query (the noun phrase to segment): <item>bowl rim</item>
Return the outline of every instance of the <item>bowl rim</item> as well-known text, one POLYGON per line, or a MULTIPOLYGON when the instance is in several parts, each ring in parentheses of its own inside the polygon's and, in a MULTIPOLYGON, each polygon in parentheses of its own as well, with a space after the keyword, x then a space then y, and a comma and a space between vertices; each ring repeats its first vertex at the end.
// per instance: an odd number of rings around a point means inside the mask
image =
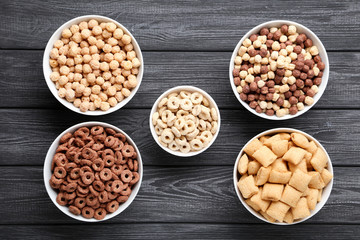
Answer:
POLYGON ((169 153, 176 156, 181 157, 190 157, 195 156, 207 150, 215 141, 220 131, 221 124, 221 120, 220 111, 214 99, 205 91, 204 90, 194 86, 188 85, 181 85, 168 89, 159 96, 153 105, 151 110, 150 112, 149 123, 151 134, 156 143, 164 150, 169 153), (167 95, 173 92, 179 92, 183 90, 190 91, 190 92, 194 92, 198 91, 199 92, 205 97, 209 100, 210 106, 215 108, 217 112, 218 116, 218 127, 217 131, 214 135, 213 138, 207 146, 199 151, 195 151, 186 153, 183 153, 179 151, 174 151, 167 148, 160 144, 158 140, 158 136, 155 131, 155 127, 152 124, 152 116, 155 112, 157 109, 158 104, 162 98, 163 98, 167 95))
POLYGON ((255 115, 261 117, 265 119, 274 120, 286 120, 294 118, 299 116, 305 113, 309 110, 319 101, 326 89, 328 82, 330 70, 330 66, 328 57, 327 52, 323 44, 316 34, 309 29, 305 26, 299 23, 293 21, 285 20, 271 20, 258 25, 254 27, 250 30, 240 39, 232 53, 229 66, 229 76, 231 87, 235 96, 242 105, 249 111, 255 115), (319 87, 319 92, 315 94, 314 99, 314 103, 309 106, 305 105, 305 108, 294 115, 288 114, 282 117, 278 117, 274 114, 273 116, 269 116, 264 113, 258 113, 253 109, 245 102, 241 100, 239 94, 236 89, 234 82, 234 78, 232 74, 234 67, 234 61, 237 54, 238 50, 245 39, 249 37, 252 34, 259 32, 261 28, 266 27, 272 27, 270 26, 278 27, 283 24, 292 25, 296 26, 297 29, 301 29, 300 33, 301 32, 306 34, 313 40, 314 44, 318 47, 319 51, 319 55, 321 55, 322 60, 325 64, 325 68, 324 73, 322 77, 322 82, 319 87), (319 44, 315 44, 316 41, 319 44))
POLYGON ((141 84, 143 77, 144 68, 144 64, 142 52, 140 47, 134 36, 132 34, 127 28, 117 21, 111 18, 105 16, 97 15, 83 15, 71 19, 64 23, 58 28, 54 32, 49 39, 45 48, 43 56, 43 72, 46 83, 50 91, 53 95, 62 105, 71 110, 77 113, 90 116, 99 116, 108 114, 118 110, 126 105, 134 97, 138 90, 141 84), (49 55, 55 41, 60 39, 58 36, 60 35, 63 29, 69 27, 73 24, 77 24, 83 21, 88 21, 91 19, 95 19, 102 22, 107 21, 113 22, 127 34, 131 36, 134 49, 141 64, 139 68, 139 72, 137 75, 137 79, 138 83, 136 87, 132 89, 129 97, 125 98, 120 102, 106 111, 99 110, 82 112, 79 108, 75 107, 73 104, 58 96, 58 91, 55 86, 55 84, 50 78, 51 70, 50 63, 50 59, 49 55))
POLYGON ((137 195, 141 186, 143 175, 143 164, 140 152, 135 143, 124 131, 114 125, 103 122, 95 121, 90 121, 86 122, 82 122, 74 125, 68 128, 59 134, 50 146, 48 150, 44 161, 43 170, 43 178, 46 191, 49 197, 54 204, 61 212, 70 217, 76 220, 87 222, 99 222, 108 220, 116 216, 128 208, 133 201, 137 195), (75 215, 70 212, 67 206, 61 206, 56 202, 57 191, 51 188, 49 182, 51 175, 51 163, 56 150, 56 148, 59 144, 60 139, 65 133, 69 132, 73 132, 79 128, 84 127, 88 127, 95 126, 99 125, 103 127, 109 127, 125 135, 128 141, 135 149, 138 154, 137 158, 139 165, 138 171, 140 176, 139 180, 136 184, 131 193, 127 201, 121 204, 117 210, 113 213, 107 214, 104 219, 100 220, 96 220, 95 218, 87 219, 81 215, 75 215))
POLYGON ((333 168, 331 160, 326 150, 318 140, 309 134, 300 130, 292 128, 272 128, 274 129, 269 129, 258 134, 249 140, 243 147, 237 156, 234 166, 233 171, 233 182, 236 194, 238 198, 244 207, 253 215, 259 219, 265 222, 276 225, 292 225, 300 223, 305 221, 309 219, 318 213, 323 207, 325 205, 331 194, 332 188, 333 188, 334 176, 333 168), (237 187, 238 177, 238 172, 237 168, 239 161, 240 157, 244 152, 244 148, 253 140, 262 136, 279 133, 281 132, 294 133, 292 132, 300 133, 306 136, 310 140, 314 141, 317 145, 319 147, 323 150, 328 158, 328 165, 327 169, 333 174, 333 177, 326 187, 323 189, 321 201, 316 204, 315 210, 310 210, 311 215, 307 217, 293 222, 294 223, 289 223, 271 222, 249 206, 245 201, 237 187))

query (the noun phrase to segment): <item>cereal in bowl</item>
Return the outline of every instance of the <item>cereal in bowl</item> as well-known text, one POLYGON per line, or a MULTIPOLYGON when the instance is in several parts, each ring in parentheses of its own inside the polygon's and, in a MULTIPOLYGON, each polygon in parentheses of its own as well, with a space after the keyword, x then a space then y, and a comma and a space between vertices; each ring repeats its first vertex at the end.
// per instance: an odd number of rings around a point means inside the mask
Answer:
POLYGON ((54 83, 60 97, 71 103, 83 112, 98 110, 106 111, 111 107, 113 107, 131 94, 131 90, 135 88, 138 84, 137 75, 141 64, 134 49, 131 36, 127 34, 113 22, 100 22, 92 18, 92 20, 73 25, 69 28, 64 29, 59 40, 55 41, 53 48, 50 53, 50 64, 52 71, 50 78, 54 83))
POLYGON ((329 159, 324 151, 313 141, 309 141, 307 137, 300 133, 294 132, 292 133, 280 133, 270 136, 263 136, 248 143, 244 149, 244 153, 240 157, 237 168, 239 176, 239 180, 237 186, 242 196, 247 204, 266 218, 269 222, 283 222, 290 223, 308 217, 321 199, 322 190, 326 187, 333 177, 332 173, 327 168, 329 159))

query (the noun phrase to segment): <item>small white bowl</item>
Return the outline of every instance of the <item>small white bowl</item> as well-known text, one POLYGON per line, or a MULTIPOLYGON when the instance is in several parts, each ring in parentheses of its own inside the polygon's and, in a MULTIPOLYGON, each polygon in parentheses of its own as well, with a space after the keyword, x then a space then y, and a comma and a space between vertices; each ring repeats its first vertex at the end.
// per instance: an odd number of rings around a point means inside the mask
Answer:
POLYGON ((266 22, 255 27, 245 34, 241 40, 240 40, 235 48, 231 57, 229 69, 230 84, 235 95, 239 102, 248 110, 252 113, 258 116, 266 119, 275 120, 285 120, 293 118, 299 116, 303 114, 313 107, 321 97, 324 92, 328 82, 329 74, 330 67, 327 53, 325 48, 320 40, 311 30, 304 26, 298 23, 290 21, 284 20, 275 20, 273 21, 266 22), (282 117, 278 117, 275 115, 269 116, 264 113, 258 113, 253 109, 245 102, 240 99, 240 95, 237 91, 234 82, 233 72, 234 66, 234 61, 242 44, 245 39, 250 37, 253 34, 258 34, 263 27, 271 28, 272 27, 280 27, 284 24, 296 26, 298 33, 304 33, 313 41, 313 45, 317 46, 319 50, 319 54, 325 66, 324 72, 322 78, 322 82, 319 87, 319 91, 314 97, 314 103, 310 106, 305 105, 305 108, 294 115, 288 114, 282 117))
POLYGON ((246 203, 237 186, 237 181, 238 183, 240 175, 238 172, 237 168, 239 161, 240 157, 244 152, 244 148, 253 140, 262 136, 271 135, 278 133, 285 132, 291 133, 295 132, 296 133, 300 133, 306 136, 310 140, 314 141, 317 145, 319 147, 325 152, 328 159, 328 166, 327 168, 334 176, 332 164, 330 157, 325 149, 315 138, 308 134, 302 131, 296 129, 288 128, 274 128, 276 129, 271 129, 263 132, 257 135, 247 142, 241 150, 238 156, 234 166, 233 175, 233 181, 235 190, 238 197, 241 202, 246 209, 256 217, 261 220, 271 224, 280 225, 291 225, 303 222, 309 219, 315 215, 324 206, 328 199, 332 190, 334 177, 332 179, 324 189, 323 188, 321 201, 316 204, 316 208, 310 211, 311 215, 303 219, 297 220, 292 223, 288 223, 270 222, 259 213, 253 209, 246 203))
POLYGON ((111 113, 121 108, 127 104, 134 96, 138 90, 140 86, 143 76, 144 65, 142 53, 139 45, 134 37, 128 29, 118 22, 110 18, 98 15, 85 15, 72 19, 65 23, 56 30, 51 37, 48 42, 45 49, 43 59, 43 71, 46 82, 51 92, 57 100, 69 109, 75 112, 86 115, 93 116, 105 115, 106 114, 111 113), (55 41, 60 39, 62 31, 66 28, 70 28, 74 24, 78 24, 83 21, 88 21, 92 19, 94 19, 100 22, 112 22, 116 24, 120 28, 124 31, 123 32, 131 36, 133 46, 137 56, 141 63, 137 77, 138 84, 135 88, 131 90, 130 96, 126 98, 115 106, 106 111, 99 110, 91 111, 81 112, 79 108, 75 107, 73 104, 58 96, 58 91, 55 86, 54 82, 51 81, 50 76, 52 72, 51 67, 49 62, 50 58, 49 56, 55 42, 55 41))
POLYGON ((214 100, 208 93, 201 89, 193 86, 177 86, 166 91, 161 95, 159 97, 154 104, 151 110, 150 115, 149 122, 151 133, 156 143, 164 150, 173 155, 181 157, 189 157, 197 155, 203 152, 211 146, 217 137, 220 130, 221 122, 220 112, 216 103, 214 100), (174 151, 160 144, 158 140, 158 136, 155 131, 155 128, 152 123, 152 115, 157 111, 157 107, 161 99, 162 99, 171 93, 175 92, 179 92, 183 90, 191 92, 199 92, 205 97, 209 100, 210 106, 211 108, 215 108, 217 112, 218 116, 218 129, 210 143, 204 148, 199 151, 191 151, 187 153, 183 153, 179 151, 174 151))
POLYGON ((60 134, 54 141, 51 145, 47 153, 44 163, 43 175, 45 184, 46 190, 50 198, 55 205, 65 214, 74 219, 86 222, 98 222, 107 220, 112 218, 116 216, 122 212, 132 203, 136 196, 140 188, 142 180, 143 174, 143 165, 141 155, 135 143, 125 132, 118 128, 110 124, 99 122, 91 121, 93 122, 86 122, 77 124, 67 129, 60 134), (128 199, 125 203, 120 204, 118 210, 113 213, 107 214, 104 219, 100 220, 96 220, 95 218, 87 219, 80 215, 75 215, 70 212, 68 206, 62 206, 57 203, 56 199, 58 192, 50 186, 49 181, 52 175, 51 169, 51 165, 53 157, 59 144, 60 139, 65 133, 70 132, 74 132, 78 129, 82 127, 91 127, 93 126, 99 126, 111 128, 125 135, 130 145, 132 145, 137 153, 137 160, 139 164, 138 171, 140 178, 133 188, 131 193, 128 199))

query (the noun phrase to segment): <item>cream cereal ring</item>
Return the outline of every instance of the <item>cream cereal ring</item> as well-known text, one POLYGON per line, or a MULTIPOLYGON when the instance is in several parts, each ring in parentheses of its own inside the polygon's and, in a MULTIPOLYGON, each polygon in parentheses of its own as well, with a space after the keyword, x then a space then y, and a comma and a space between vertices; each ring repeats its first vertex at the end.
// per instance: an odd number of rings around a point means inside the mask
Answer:
POLYGON ((190 141, 190 146, 192 150, 197 151, 201 150, 203 147, 203 143, 198 139, 194 139, 190 141))
POLYGON ((206 131, 210 131, 212 127, 212 126, 210 122, 206 122, 206 131))
POLYGON ((167 144, 165 143, 161 140, 161 136, 159 136, 158 139, 159 142, 162 146, 167 147, 167 144))
POLYGON ((175 142, 177 141, 171 141, 173 142, 169 143, 168 148, 171 150, 175 151, 179 150, 179 145, 175 142))
POLYGON ((187 120, 185 124, 185 125, 187 129, 187 133, 192 132, 195 130, 195 125, 194 121, 190 120, 187 120))
POLYGON ((190 137, 190 139, 194 139, 199 133, 199 130, 195 128, 195 130, 187 134, 186 136, 189 140, 190 137))
POLYGON ((210 142, 212 140, 213 136, 211 132, 209 131, 205 131, 203 132, 202 132, 200 136, 204 137, 206 140, 206 142, 210 142))
POLYGON ((164 129, 162 128, 158 125, 157 125, 153 128, 155 128, 155 131, 157 135, 161 135, 161 134, 164 129))
POLYGON ((180 103, 180 107, 184 110, 188 110, 187 111, 192 109, 193 105, 193 104, 190 99, 181 99, 180 103))
POLYGON ((167 124, 160 119, 158 119, 157 122, 157 126, 158 126, 164 129, 165 128, 167 128, 167 124))
POLYGON ((188 115, 190 113, 188 112, 183 110, 179 110, 178 112, 177 110, 176 117, 179 118, 184 117, 188 115))
POLYGON ((174 92, 172 93, 170 93, 167 97, 168 99, 172 97, 177 97, 178 95, 178 93, 174 92))
POLYGON ((152 115, 152 124, 155 126, 157 122, 157 121, 159 118, 159 114, 160 113, 156 112, 152 115))
POLYGON ((180 150, 182 153, 186 153, 190 152, 191 148, 189 143, 187 142, 185 142, 185 144, 181 146, 180 145, 180 150))
POLYGON ((195 105, 201 104, 202 100, 203 100, 203 96, 202 94, 198 92, 193 92, 195 93, 192 93, 190 98, 192 103, 195 105))
POLYGON ((164 110, 166 111, 162 112, 161 116, 161 120, 164 122, 168 122, 169 120, 173 120, 174 117, 175 119, 175 115, 169 110, 164 110))
POLYGON ((175 142, 180 146, 181 146, 185 145, 187 141, 185 137, 186 136, 182 136, 178 138, 175 138, 175 142))
POLYGON ((170 119, 172 118, 168 119, 167 124, 167 126, 172 127, 174 124, 177 118, 175 116, 174 114, 172 119, 170 119))
POLYGON ((209 100, 208 99, 204 97, 202 101, 202 103, 205 107, 209 107, 210 105, 209 100))
POLYGON ((181 117, 179 118, 175 121, 174 125, 178 130, 182 129, 185 124, 185 119, 181 117))
POLYGON ((215 121, 214 121, 211 123, 212 127, 210 131, 213 135, 214 134, 217 132, 218 127, 218 123, 215 121))
POLYGON ((168 144, 173 141, 174 137, 174 135, 171 130, 167 128, 168 129, 166 129, 162 132, 161 137, 162 142, 166 143, 167 144, 168 144))
POLYGON ((192 114, 195 116, 197 116, 201 113, 202 107, 201 109, 201 105, 195 105, 192 110, 192 114))
POLYGON ((210 112, 211 114, 211 118, 215 121, 219 120, 218 119, 218 116, 215 108, 211 108, 210 112))
POLYGON ((190 120, 194 122, 195 122, 196 118, 194 115, 190 114, 186 116, 185 115, 185 120, 190 120))
POLYGON ((168 109, 165 108, 167 107, 162 107, 158 109, 158 112, 161 117, 162 112, 168 109))
POLYGON ((180 99, 174 96, 175 97, 169 97, 168 101, 167 102, 167 107, 170 109, 174 109, 174 110, 179 108, 180 103, 180 99))
POLYGON ((191 95, 191 93, 187 91, 180 91, 180 94, 179 94, 182 99, 190 99, 191 95))
POLYGON ((178 138, 181 137, 181 133, 180 132, 177 128, 173 126, 171 129, 173 134, 174 134, 174 136, 178 138))
POLYGON ((161 99, 158 105, 158 108, 160 108, 166 105, 168 100, 168 98, 165 98, 161 99))
POLYGON ((199 123, 198 129, 201 131, 205 131, 206 129, 206 123, 202 118, 201 120, 200 118, 199 123))

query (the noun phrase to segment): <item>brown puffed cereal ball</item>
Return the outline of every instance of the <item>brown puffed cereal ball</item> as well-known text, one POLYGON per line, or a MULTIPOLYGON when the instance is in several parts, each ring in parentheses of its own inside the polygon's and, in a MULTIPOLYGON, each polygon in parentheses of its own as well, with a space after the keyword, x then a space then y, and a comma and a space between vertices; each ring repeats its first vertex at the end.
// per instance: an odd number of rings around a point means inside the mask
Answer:
POLYGON ((292 115, 295 115, 298 111, 298 109, 295 104, 293 107, 292 105, 289 109, 289 113, 292 115))
POLYGON ((319 61, 318 63, 317 61, 317 66, 319 69, 321 71, 325 69, 325 64, 323 62, 319 61))
POLYGON ((269 29, 267 28, 262 28, 260 31, 260 35, 264 36, 262 35, 268 35, 269 33, 269 29))
POLYGON ((281 26, 280 30, 282 34, 288 34, 288 25, 285 24, 281 26))

